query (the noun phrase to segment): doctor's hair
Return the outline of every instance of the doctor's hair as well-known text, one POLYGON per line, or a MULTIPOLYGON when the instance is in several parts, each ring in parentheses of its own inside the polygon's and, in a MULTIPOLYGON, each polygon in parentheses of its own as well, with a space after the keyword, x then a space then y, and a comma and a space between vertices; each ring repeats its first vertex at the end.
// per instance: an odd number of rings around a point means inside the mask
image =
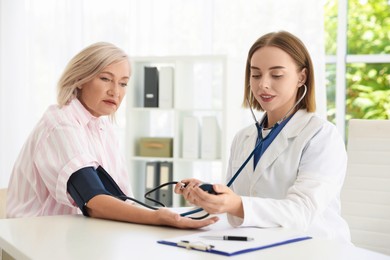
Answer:
POLYGON ((97 42, 85 48, 77 54, 70 60, 58 82, 57 87, 58 92, 57 101, 60 108, 66 105, 74 98, 78 97, 79 87, 88 82, 98 75, 103 69, 112 64, 127 60, 130 64, 128 55, 122 50, 111 43, 103 42, 97 42))
MULTIPOLYGON (((293 59, 297 66, 299 71, 300 71, 306 68, 306 81, 302 82, 307 86, 307 93, 301 102, 299 107, 305 109, 309 112, 313 112, 316 110, 315 93, 315 85, 313 64, 309 52, 301 40, 289 32, 284 31, 272 32, 260 37, 251 47, 248 53, 247 62, 246 60, 244 95, 242 106, 246 108, 249 107, 247 100, 249 101, 253 109, 264 111, 260 104, 253 95, 250 87, 251 67, 251 59, 254 53, 262 47, 271 46, 279 48, 285 52, 293 59)), ((298 90, 296 100, 298 100, 303 94, 305 88, 301 87, 298 90)))

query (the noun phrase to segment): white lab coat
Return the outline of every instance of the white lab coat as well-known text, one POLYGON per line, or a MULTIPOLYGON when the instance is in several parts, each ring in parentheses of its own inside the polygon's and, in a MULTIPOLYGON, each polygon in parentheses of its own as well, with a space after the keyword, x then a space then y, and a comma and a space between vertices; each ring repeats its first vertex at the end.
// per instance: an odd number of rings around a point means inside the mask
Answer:
MULTIPOLYGON (((340 215, 340 192, 345 178, 347 158, 344 142, 334 125, 305 110, 299 110, 295 114, 281 131, 261 157, 254 172, 253 169, 253 156, 231 187, 237 194, 241 195, 244 212, 244 218, 235 217, 228 214, 228 219, 231 225, 236 226, 280 227, 299 229, 314 237, 330 238, 350 242, 349 228, 346 222, 340 215)), ((254 124, 237 133, 233 141, 227 175, 227 181, 232 177, 254 148, 257 136, 257 130, 254 124)))

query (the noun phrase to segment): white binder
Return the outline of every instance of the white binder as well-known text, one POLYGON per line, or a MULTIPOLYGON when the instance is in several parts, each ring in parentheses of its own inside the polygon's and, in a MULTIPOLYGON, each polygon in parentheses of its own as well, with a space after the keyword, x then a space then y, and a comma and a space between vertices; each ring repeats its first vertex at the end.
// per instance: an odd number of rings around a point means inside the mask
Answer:
POLYGON ((159 101, 158 103, 160 108, 172 108, 173 106, 173 86, 174 82, 173 71, 173 67, 162 67, 160 68, 159 69, 159 101))
POLYGON ((202 118, 201 144, 201 158, 204 159, 218 159, 221 157, 220 154, 220 137, 221 133, 218 123, 217 118, 214 116, 206 116, 202 118))
POLYGON ((188 159, 195 159, 199 158, 200 134, 199 123, 197 118, 192 116, 187 116, 183 118, 182 149, 182 157, 188 159))

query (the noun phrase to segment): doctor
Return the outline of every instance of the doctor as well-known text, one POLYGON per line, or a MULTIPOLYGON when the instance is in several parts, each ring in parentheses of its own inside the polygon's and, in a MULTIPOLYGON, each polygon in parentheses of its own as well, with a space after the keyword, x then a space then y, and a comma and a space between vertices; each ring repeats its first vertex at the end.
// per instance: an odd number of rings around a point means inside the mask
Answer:
POLYGON ((314 72, 312 62, 306 47, 298 38, 287 32, 282 31, 263 35, 249 49, 246 67, 244 97, 243 106, 266 112, 262 118, 253 125, 247 127, 238 132, 233 140, 227 175, 228 185, 214 184, 213 188, 218 195, 209 194, 198 187, 201 181, 194 179, 185 179, 175 186, 175 192, 183 195, 185 199, 212 214, 227 213, 230 224, 234 226, 281 227, 299 229, 314 237, 330 238, 350 242, 349 226, 340 215, 340 191, 345 177, 347 157, 343 141, 334 125, 322 119, 315 114, 314 72), (233 182, 230 181, 255 147, 256 152, 233 182))

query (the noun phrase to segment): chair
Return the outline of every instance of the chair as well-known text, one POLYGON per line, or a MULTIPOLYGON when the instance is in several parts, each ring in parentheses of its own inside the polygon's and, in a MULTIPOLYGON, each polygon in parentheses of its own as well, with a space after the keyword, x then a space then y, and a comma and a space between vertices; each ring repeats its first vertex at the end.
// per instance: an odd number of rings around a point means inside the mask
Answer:
POLYGON ((352 241, 356 246, 390 255, 390 120, 363 120, 353 119, 349 121, 349 131, 347 151, 348 153, 348 164, 345 182, 341 194, 342 214, 350 226, 352 241))
MULTIPOLYGON (((5 188, 1 189, 0 190, 0 219, 5 218, 6 203, 6 199, 7 189, 5 188)), ((5 260, 14 260, 14 258, 10 256, 7 252, 3 251, 0 247, 0 259, 5 260)))
POLYGON ((1 189, 0 190, 0 219, 5 218, 6 203, 6 199, 7 189, 5 188, 1 189))

